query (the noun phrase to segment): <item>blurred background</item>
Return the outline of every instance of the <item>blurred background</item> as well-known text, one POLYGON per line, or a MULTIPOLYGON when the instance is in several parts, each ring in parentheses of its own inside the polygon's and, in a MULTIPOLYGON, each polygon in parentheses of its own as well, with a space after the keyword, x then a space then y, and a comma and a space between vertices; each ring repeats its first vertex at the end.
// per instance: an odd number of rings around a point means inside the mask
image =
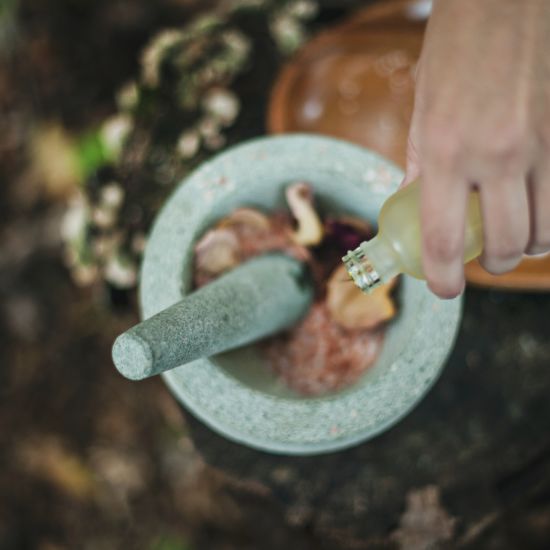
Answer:
POLYGON ((468 289, 458 345, 441 380, 418 409, 389 433, 355 449, 314 459, 273 457, 226 442, 184 414, 158 378, 134 384, 122 378, 111 364, 110 348, 115 336, 138 320, 136 288, 139 260, 151 221, 176 182, 210 155, 233 143, 282 128, 273 120, 266 126, 269 97, 279 71, 313 35, 338 25, 360 9, 386 2, 275 0, 208 1, 200 0, 2 0, 0 12, 0 549, 44 550, 142 548, 147 550, 325 548, 547 548, 550 541, 550 336, 548 295, 468 289))

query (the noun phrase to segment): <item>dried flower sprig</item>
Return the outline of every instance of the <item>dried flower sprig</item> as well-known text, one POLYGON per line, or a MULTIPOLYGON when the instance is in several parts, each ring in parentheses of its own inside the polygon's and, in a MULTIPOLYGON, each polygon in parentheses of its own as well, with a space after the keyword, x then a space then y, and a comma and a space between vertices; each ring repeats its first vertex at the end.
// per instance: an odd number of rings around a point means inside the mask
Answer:
POLYGON ((136 80, 125 84, 116 95, 118 112, 105 121, 77 153, 83 157, 84 183, 68 207, 64 231, 67 262, 77 282, 86 285, 104 281, 118 288, 133 288, 137 281, 137 272, 147 233, 153 218, 175 184, 199 163, 224 146, 228 140, 228 130, 238 119, 243 105, 235 86, 238 77, 259 60, 256 50, 256 36, 241 23, 244 18, 255 18, 255 28, 268 28, 280 61, 300 46, 307 37, 307 23, 314 18, 318 8, 315 0, 227 0, 181 28, 162 30, 150 41, 141 54, 141 70, 136 80))

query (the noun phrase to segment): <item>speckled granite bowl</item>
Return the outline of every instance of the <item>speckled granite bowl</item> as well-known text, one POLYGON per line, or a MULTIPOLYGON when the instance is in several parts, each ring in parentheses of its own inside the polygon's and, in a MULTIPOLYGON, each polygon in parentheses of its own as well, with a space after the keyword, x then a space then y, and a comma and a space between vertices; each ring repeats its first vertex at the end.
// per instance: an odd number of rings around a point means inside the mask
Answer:
MULTIPOLYGON (((374 367, 354 386, 340 393, 318 398, 302 398, 286 389, 270 372, 254 345, 214 357, 201 359, 163 374, 164 380, 184 407, 216 431, 230 439, 266 451, 289 454, 316 454, 344 448, 366 440, 387 429, 410 411, 426 393, 439 374, 452 347, 460 318, 461 300, 441 301, 428 291, 425 283, 406 277, 400 289, 401 315, 389 326, 382 353, 374 367)), ((236 147, 200 167, 177 189, 158 217, 145 252, 140 286, 142 317, 147 318, 175 303, 189 290, 194 242, 211 224, 237 207, 247 205, 270 210, 284 206, 284 186, 297 179, 313 183, 317 199, 324 211, 362 216, 374 221, 384 201, 398 186, 403 173, 395 166, 369 151, 342 141, 311 135, 286 135, 255 140, 236 147)))

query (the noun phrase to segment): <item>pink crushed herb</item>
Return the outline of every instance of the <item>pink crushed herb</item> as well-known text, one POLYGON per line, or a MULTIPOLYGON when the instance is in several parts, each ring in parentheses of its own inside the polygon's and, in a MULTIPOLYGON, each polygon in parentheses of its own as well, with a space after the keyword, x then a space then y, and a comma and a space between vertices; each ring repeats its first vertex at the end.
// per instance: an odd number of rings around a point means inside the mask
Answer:
POLYGON ((383 330, 351 330, 341 327, 332 317, 324 301, 317 301, 310 309, 307 315, 296 327, 284 334, 267 339, 264 344, 263 349, 274 371, 291 388, 301 394, 311 396, 321 395, 342 389, 355 383, 377 358, 383 341, 383 330))
POLYGON ((340 261, 342 254, 374 235, 371 226, 362 220, 346 217, 320 219, 313 208, 313 192, 304 193, 304 183, 300 182, 287 192, 287 196, 294 197, 291 211, 295 216, 304 215, 302 220, 294 220, 287 212, 277 212, 269 215, 255 209, 241 208, 220 221, 201 238, 195 248, 194 284, 196 288, 203 286, 238 264, 259 254, 276 251, 282 251, 309 265, 315 290, 315 300, 309 311, 300 322, 289 330, 264 340, 261 348, 273 371, 293 390, 303 395, 312 396, 321 395, 346 388, 358 381, 362 374, 372 366, 379 354, 383 342, 385 325, 396 312, 391 294, 394 284, 390 284, 370 296, 365 295, 350 281, 345 281, 345 271, 340 261), (319 232, 321 227, 321 241, 313 246, 307 246, 299 241, 312 243, 311 235, 319 232), (309 204, 296 204, 296 197, 307 202, 309 204))

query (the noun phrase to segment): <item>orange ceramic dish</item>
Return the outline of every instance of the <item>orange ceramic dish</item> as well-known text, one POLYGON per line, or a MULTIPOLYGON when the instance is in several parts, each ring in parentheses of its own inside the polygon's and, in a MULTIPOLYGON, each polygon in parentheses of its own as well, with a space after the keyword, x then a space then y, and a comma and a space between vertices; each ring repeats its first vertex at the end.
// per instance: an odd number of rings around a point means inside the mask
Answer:
MULTIPOLYGON (((429 3, 422 0, 386 0, 357 13, 347 21, 322 33, 305 45, 283 69, 274 86, 268 111, 268 128, 271 133, 308 132, 330 135, 361 144, 381 154, 403 167, 405 163, 408 128, 413 107, 414 91, 414 72, 421 47, 429 3)), ((466 269, 467 281, 472 284, 503 289, 550 290, 550 257, 525 258, 516 270, 503 276, 491 276, 476 262, 471 262, 466 269)))

